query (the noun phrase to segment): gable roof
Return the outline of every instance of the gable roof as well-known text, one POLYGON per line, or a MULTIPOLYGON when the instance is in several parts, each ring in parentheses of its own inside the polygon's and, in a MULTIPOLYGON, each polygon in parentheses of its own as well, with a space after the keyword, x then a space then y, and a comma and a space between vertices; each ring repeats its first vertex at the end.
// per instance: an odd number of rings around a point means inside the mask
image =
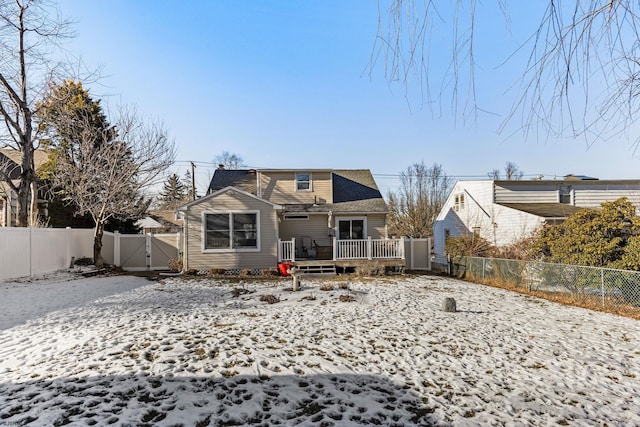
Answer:
POLYGON ((271 205, 275 209, 279 209, 283 207, 270 201, 258 197, 254 194, 249 193, 237 187, 232 186, 228 186, 224 188, 213 192, 205 196, 181 206, 180 205, 176 210, 180 212, 188 211, 190 207, 199 204, 215 197, 221 194, 228 192, 237 192, 244 196, 252 198, 260 201, 266 204, 271 205))

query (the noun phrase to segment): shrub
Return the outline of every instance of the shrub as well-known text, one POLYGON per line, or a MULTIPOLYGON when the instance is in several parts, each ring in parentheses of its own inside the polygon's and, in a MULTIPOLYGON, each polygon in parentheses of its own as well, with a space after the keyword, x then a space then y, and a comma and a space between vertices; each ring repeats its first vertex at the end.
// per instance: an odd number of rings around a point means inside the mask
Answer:
POLYGON ((168 263, 169 270, 172 272, 181 272, 183 269, 183 262, 182 258, 178 258, 176 259, 170 259, 168 263))
POLYGON ((367 263, 357 266, 355 270, 356 275, 361 276, 385 276, 385 265, 375 262, 371 263, 367 263))
POLYGON ((261 270, 261 275, 264 276, 268 277, 275 276, 279 276, 279 272, 277 270, 269 269, 265 269, 261 270))
POLYGON ((446 253, 452 257, 465 256, 470 256, 483 257, 492 256, 495 249, 489 241, 475 234, 466 236, 452 237, 448 238, 445 243, 445 247, 446 253))
POLYGON ((83 257, 76 260, 75 261, 75 265, 82 266, 87 266, 92 265, 94 264, 94 260, 91 258, 85 257, 83 257))
POLYGON ((273 304, 279 302, 280 300, 279 298, 273 295, 269 294, 267 295, 263 295, 260 297, 260 301, 270 303, 268 304, 273 304))
POLYGON ((226 270, 222 268, 211 268, 209 271, 209 275, 212 276, 224 275, 226 270))

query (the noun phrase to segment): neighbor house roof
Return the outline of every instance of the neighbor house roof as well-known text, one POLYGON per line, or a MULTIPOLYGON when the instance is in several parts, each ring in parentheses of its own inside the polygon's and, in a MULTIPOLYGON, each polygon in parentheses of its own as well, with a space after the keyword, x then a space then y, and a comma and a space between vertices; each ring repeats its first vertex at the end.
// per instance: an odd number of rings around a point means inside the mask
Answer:
POLYGON ((500 203, 500 205, 545 218, 565 218, 585 208, 562 203, 500 203))
MULTIPOLYGON (((4 173, 8 174, 11 180, 15 180, 20 179, 22 159, 22 153, 19 151, 11 149, 0 149, 0 168, 4 173)), ((34 150, 34 165, 36 170, 40 168, 48 159, 48 155, 42 150, 34 150)))
POLYGON ((607 187, 613 185, 627 185, 635 187, 640 186, 640 180, 634 179, 615 179, 601 180, 587 177, 581 178, 575 178, 575 175, 568 175, 566 179, 550 180, 493 180, 475 181, 478 182, 492 182, 496 185, 501 186, 517 187, 522 186, 546 186, 550 184, 565 185, 577 185, 582 183, 591 187, 607 187))

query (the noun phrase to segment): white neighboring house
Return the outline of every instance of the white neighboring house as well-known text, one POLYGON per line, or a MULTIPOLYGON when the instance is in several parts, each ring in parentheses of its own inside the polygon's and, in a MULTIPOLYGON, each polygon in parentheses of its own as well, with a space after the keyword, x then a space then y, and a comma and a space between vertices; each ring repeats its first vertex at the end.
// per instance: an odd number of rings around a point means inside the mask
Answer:
POLYGON ((501 180, 458 181, 454 187, 433 225, 435 263, 446 264, 445 241, 449 237, 478 234, 496 246, 505 246, 526 237, 542 225, 562 222, 569 216, 583 208, 597 208, 605 201, 613 201, 623 196, 628 198, 636 207, 637 213, 640 206, 640 180, 599 180, 591 178, 568 175, 561 180, 512 181, 501 180))

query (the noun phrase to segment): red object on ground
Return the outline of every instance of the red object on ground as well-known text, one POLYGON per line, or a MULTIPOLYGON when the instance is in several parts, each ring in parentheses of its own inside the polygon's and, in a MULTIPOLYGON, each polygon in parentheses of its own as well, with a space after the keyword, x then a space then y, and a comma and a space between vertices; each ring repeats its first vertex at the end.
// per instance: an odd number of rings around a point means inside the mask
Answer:
POLYGON ((287 271, 291 268, 291 264, 289 263, 283 262, 278 264, 278 269, 281 275, 286 277, 291 275, 287 271))

